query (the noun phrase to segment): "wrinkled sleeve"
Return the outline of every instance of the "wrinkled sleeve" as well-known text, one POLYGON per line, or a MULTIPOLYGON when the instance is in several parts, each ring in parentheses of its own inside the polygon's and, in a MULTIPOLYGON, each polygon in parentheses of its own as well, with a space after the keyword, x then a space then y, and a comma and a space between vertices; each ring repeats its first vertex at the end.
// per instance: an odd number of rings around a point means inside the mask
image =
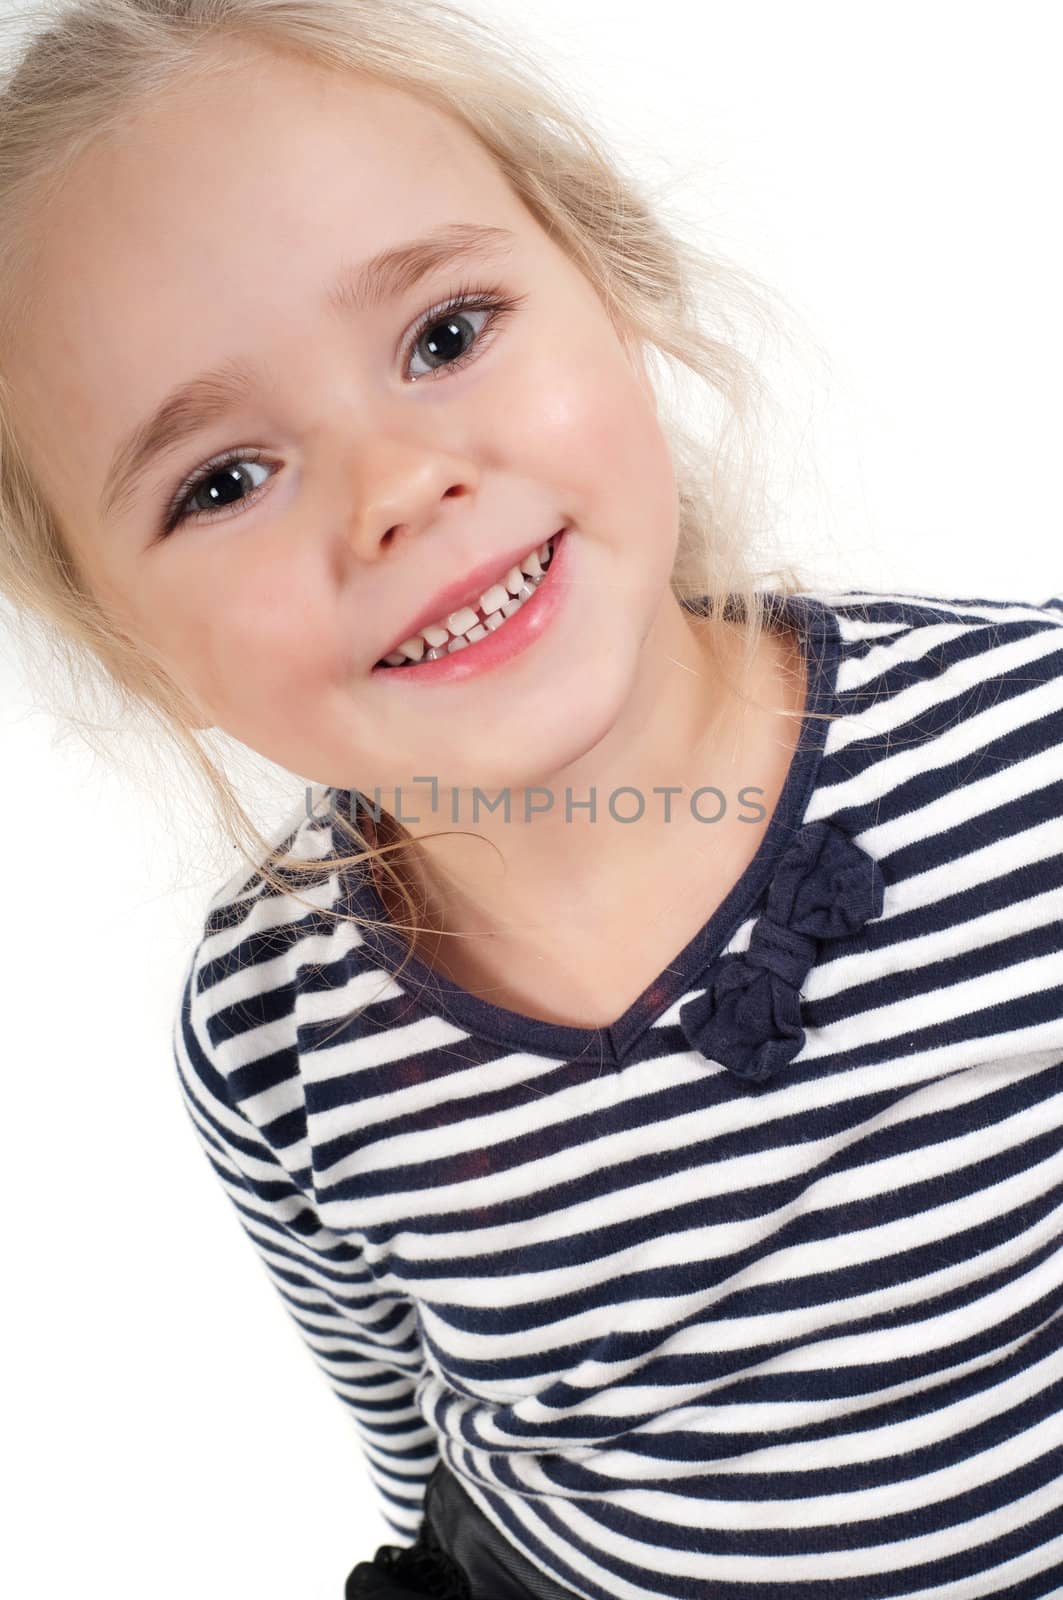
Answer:
POLYGON ((356 1241, 325 1229, 315 1209, 308 1175, 300 1174, 299 1116, 292 1118, 290 1155, 279 1136, 276 1149, 241 1109, 228 1081, 213 1061, 206 1021, 208 1010, 197 984, 197 964, 194 959, 186 976, 174 1024, 173 1049, 181 1095, 198 1139, 237 1216, 309 1351, 352 1422, 385 1519, 401 1544, 413 1542, 420 1524, 426 1483, 439 1458, 435 1436, 415 1405, 416 1382, 423 1371, 423 1353, 416 1314, 409 1300, 380 1293, 356 1241))

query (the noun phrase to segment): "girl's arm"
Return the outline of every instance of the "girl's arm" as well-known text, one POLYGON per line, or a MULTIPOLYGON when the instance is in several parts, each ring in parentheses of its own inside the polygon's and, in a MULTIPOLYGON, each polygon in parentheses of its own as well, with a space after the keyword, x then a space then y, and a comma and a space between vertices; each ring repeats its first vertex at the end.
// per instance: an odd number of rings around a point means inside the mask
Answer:
POLYGON ((413 1540, 419 1527, 426 1483, 439 1458, 435 1437, 415 1405, 415 1389, 424 1367, 417 1317, 408 1300, 379 1292, 357 1242, 326 1230, 316 1212, 308 1179, 299 1182, 236 1102, 229 1083, 214 1063, 197 992, 198 960, 194 960, 186 980, 174 1028, 173 1043, 180 1088, 194 1127, 211 1164, 314 1359, 351 1417, 386 1521, 404 1544, 413 1540))

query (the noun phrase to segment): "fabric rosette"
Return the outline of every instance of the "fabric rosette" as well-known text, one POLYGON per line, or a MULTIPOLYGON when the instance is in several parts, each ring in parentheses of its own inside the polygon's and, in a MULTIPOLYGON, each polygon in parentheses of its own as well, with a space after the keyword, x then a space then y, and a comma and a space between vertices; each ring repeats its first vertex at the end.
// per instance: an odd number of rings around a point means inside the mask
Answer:
POLYGON ((680 1007, 679 1024, 693 1049, 744 1079, 759 1083, 772 1077, 801 1051, 805 1037, 800 1015, 802 986, 824 943, 853 935, 883 910, 885 883, 879 864, 836 823, 824 819, 804 825, 776 864, 765 908, 753 928, 747 949, 721 958, 706 990, 680 1007))

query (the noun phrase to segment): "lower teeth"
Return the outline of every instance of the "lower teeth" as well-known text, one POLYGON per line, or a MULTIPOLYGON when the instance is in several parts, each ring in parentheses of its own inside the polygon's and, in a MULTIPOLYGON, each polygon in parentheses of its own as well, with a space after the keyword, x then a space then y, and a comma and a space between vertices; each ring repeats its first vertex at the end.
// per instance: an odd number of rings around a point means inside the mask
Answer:
POLYGON ((533 594, 545 577, 554 554, 554 544, 552 540, 541 577, 533 578, 526 575, 524 584, 516 596, 511 596, 506 604, 472 629, 469 634, 449 641, 445 646, 427 648, 418 662, 398 654, 385 658, 383 662, 377 664, 387 667, 408 667, 440 659, 449 654, 456 653, 483 638, 503 625, 504 621, 516 613, 533 594))

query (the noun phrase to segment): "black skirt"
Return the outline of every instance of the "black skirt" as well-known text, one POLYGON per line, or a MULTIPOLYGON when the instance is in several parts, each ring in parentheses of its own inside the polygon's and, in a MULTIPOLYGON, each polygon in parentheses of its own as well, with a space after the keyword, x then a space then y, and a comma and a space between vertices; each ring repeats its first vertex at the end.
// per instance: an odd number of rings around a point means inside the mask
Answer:
POLYGON ((412 1547, 379 1546, 372 1560, 359 1562, 346 1578, 344 1600, 506 1600, 577 1600, 576 1596, 536 1568, 494 1528, 441 1459, 426 1485, 422 1523, 412 1547))

